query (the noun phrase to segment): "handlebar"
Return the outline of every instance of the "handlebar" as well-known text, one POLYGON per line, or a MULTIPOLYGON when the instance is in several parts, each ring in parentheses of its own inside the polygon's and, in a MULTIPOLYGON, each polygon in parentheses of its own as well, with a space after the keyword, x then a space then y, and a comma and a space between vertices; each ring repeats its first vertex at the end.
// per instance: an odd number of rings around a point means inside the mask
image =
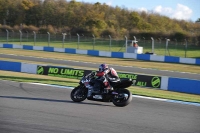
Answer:
POLYGON ((84 76, 86 79, 94 77, 96 74, 96 72, 92 72, 84 76))

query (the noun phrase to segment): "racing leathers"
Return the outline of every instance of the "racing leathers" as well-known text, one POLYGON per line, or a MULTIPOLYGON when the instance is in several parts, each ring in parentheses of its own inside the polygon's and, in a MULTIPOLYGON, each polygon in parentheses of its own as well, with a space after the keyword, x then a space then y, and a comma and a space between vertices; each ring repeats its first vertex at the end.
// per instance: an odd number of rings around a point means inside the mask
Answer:
POLYGON ((104 87, 104 92, 106 92, 107 94, 108 91, 113 89, 111 85, 116 82, 120 81, 120 79, 115 69, 113 68, 108 68, 106 69, 102 72, 98 71, 96 75, 96 76, 100 77, 98 78, 105 77, 101 79, 105 79, 105 78, 108 80, 102 80, 105 88, 104 87))

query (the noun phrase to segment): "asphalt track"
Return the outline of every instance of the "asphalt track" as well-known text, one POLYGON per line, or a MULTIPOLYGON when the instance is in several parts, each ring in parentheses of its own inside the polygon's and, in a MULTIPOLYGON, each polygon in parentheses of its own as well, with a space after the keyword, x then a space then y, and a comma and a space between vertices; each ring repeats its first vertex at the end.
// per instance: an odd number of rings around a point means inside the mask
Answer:
MULTIPOLYGON (((126 66, 122 66, 114 65, 110 64, 109 66, 113 67, 118 71, 124 71, 134 73, 136 74, 141 73, 147 75, 157 75, 162 76, 175 77, 182 78, 193 79, 200 80, 200 74, 190 73, 179 72, 171 71, 167 71, 151 69, 142 68, 136 67, 126 66)), ((14 55, 0 54, 0 58, 15 59, 19 60, 30 61, 43 62, 48 64, 51 63, 65 65, 70 67, 71 66, 83 67, 87 68, 98 68, 99 64, 88 62, 83 62, 67 60, 61 60, 46 58, 41 58, 25 56, 14 55)), ((105 60, 104 62, 106 62, 105 60)), ((109 62, 108 63, 109 65, 109 62)))
POLYGON ((111 103, 106 103, 90 101, 87 100, 81 103, 76 103, 72 102, 69 95, 70 95, 71 90, 67 89, 30 84, 5 81, 0 81, 0 132, 3 133, 200 133, 200 107, 196 106, 173 103, 137 98, 133 97, 133 101, 126 107, 116 107, 111 103))

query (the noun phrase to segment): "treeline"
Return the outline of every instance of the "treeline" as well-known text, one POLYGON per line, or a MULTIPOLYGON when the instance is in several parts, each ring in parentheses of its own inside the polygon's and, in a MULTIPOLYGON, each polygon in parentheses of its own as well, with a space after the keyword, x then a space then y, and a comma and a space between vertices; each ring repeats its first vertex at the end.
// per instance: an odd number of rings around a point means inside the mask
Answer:
POLYGON ((45 33, 49 32, 54 33, 71 33, 71 35, 82 34, 89 36, 93 34, 97 37, 107 36, 110 35, 114 38, 123 38, 125 35, 131 38, 134 36, 149 38, 151 37, 160 38, 170 37, 179 40, 187 38, 200 38, 200 24, 190 21, 178 20, 174 19, 154 13, 139 12, 135 11, 131 11, 125 8, 121 8, 117 6, 113 7, 98 2, 93 4, 93 3, 76 2, 75 0, 68 1, 64 0, 0 0, 0 28, 3 32, 6 29, 10 30, 14 30, 35 31, 41 33, 45 33))

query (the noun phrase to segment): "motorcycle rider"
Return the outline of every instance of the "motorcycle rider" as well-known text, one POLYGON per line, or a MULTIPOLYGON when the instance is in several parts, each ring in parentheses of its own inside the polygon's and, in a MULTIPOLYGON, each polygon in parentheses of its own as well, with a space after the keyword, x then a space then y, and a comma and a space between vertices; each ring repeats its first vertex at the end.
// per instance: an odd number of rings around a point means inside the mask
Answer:
POLYGON ((96 76, 100 79, 102 78, 101 82, 102 81, 103 83, 105 88, 104 89, 104 93, 107 93, 111 90, 113 90, 112 85, 111 87, 112 84, 117 82, 121 80, 120 79, 115 69, 111 67, 110 69, 107 64, 101 64, 99 67, 99 71, 97 71, 96 76), (105 78, 107 78, 107 80, 102 80, 105 78))

